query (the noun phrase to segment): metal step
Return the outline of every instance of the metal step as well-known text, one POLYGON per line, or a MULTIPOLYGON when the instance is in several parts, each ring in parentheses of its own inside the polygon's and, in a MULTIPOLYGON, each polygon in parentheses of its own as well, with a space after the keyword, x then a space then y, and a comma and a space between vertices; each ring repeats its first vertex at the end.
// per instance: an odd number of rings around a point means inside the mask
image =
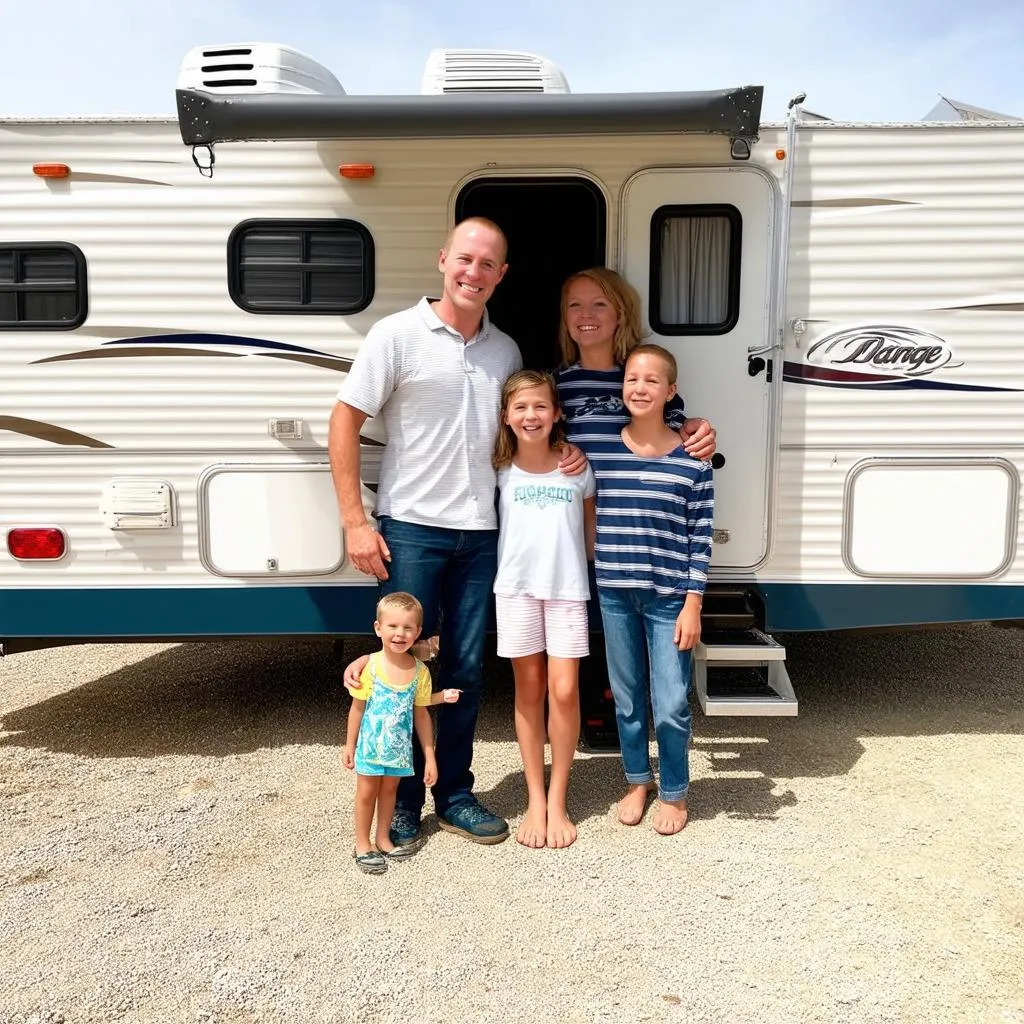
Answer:
POLYGON ((786 649, 771 637, 754 628, 708 631, 694 649, 694 684, 703 713, 708 716, 797 716, 798 703, 785 666, 786 649))

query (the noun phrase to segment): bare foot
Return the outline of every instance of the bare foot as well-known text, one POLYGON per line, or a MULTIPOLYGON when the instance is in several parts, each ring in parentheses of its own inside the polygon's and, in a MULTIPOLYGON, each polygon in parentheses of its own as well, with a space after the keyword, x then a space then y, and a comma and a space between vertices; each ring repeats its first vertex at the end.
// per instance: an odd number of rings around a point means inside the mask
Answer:
POLYGON ((640 823, 643 818, 648 798, 653 791, 652 783, 631 784, 626 794, 619 802, 617 806, 618 821, 625 825, 634 826, 640 823))
POLYGON ((688 812, 686 799, 675 801, 660 801, 653 820, 653 829, 661 835, 673 835, 685 829, 688 817, 688 812))
POLYGON ((518 828, 516 838, 519 843, 529 848, 537 849, 545 847, 546 837, 546 825, 547 809, 542 804, 539 808, 530 803, 518 828))
POLYGON ((567 812, 561 809, 553 810, 548 806, 546 842, 549 848, 565 848, 571 845, 577 839, 577 831, 575 826, 568 816, 567 812))

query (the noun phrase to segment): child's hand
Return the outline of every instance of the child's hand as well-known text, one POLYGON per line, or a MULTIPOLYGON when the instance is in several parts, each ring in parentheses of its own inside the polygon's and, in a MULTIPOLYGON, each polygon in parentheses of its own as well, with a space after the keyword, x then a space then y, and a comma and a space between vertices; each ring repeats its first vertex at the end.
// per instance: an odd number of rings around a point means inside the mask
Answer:
POLYGON ((428 787, 434 785, 437 780, 437 765, 435 757, 431 756, 425 759, 424 780, 424 784, 428 787))
POLYGON ((679 650, 691 650, 700 638, 701 632, 701 602, 692 602, 688 600, 679 614, 675 623, 674 642, 679 650))
POLYGON ((360 676, 369 660, 369 655, 363 655, 356 659, 347 666, 343 675, 343 685, 350 691, 360 689, 360 676))
POLYGON ((346 744, 341 750, 340 757, 342 765, 347 769, 352 770, 354 767, 354 756, 352 748, 346 744))
POLYGON ((443 703, 454 703, 458 701, 462 691, 460 689, 452 688, 447 688, 442 691, 443 703))

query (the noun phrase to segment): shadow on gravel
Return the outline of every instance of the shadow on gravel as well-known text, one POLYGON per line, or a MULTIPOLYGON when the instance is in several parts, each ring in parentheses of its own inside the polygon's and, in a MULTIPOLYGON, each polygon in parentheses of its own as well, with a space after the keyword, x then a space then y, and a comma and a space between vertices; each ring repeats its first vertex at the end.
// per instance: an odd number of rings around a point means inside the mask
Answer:
MULTIPOLYGON (((861 757, 861 737, 1024 732, 1024 632, 985 625, 902 633, 796 634, 782 637, 789 651, 789 669, 801 705, 798 719, 706 718, 694 710, 694 750, 723 773, 722 778, 697 778, 702 816, 721 812, 753 817, 771 816, 787 799, 773 794, 772 778, 823 777, 845 774, 861 757)), ((4 717, 1 745, 51 749, 91 757, 140 757, 178 754, 224 756, 290 744, 338 744, 343 740, 348 701, 340 682, 341 668, 330 642, 306 640, 184 644, 4 717)), ((482 743, 513 740, 513 688, 509 666, 489 655, 478 738, 482 743)), ((614 793, 621 783, 618 759, 612 757, 581 760, 574 769, 577 793, 614 793)), ((510 815, 522 811, 521 773, 514 771, 485 798, 510 815)), ((373 637, 350 642, 346 658, 372 648, 373 637)), ((584 816, 608 811, 604 799, 576 810, 584 816)))

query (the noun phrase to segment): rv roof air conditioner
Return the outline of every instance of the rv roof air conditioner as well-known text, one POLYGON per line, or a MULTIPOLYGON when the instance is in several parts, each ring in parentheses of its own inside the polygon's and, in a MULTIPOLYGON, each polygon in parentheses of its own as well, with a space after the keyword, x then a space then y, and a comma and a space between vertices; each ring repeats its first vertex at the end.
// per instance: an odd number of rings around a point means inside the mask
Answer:
POLYGON ((332 73, 314 60, 295 50, 279 44, 257 43, 240 43, 214 46, 198 46, 187 53, 180 68, 177 87, 181 89, 196 89, 219 93, 283 93, 287 94, 344 95, 344 89, 332 73))
POLYGON ((442 49, 432 51, 427 60, 420 88, 421 94, 453 94, 487 92, 514 93, 570 93, 569 85, 561 69, 549 59, 525 52, 493 50, 442 49))

